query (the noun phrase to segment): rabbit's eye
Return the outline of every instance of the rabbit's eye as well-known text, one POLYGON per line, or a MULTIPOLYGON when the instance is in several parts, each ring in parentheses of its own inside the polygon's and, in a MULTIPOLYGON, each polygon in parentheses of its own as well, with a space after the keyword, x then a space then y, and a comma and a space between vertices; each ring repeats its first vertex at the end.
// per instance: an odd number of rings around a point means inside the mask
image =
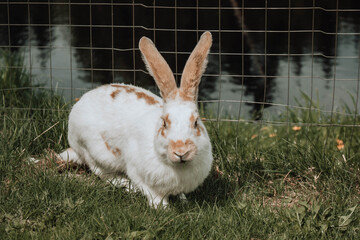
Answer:
POLYGON ((194 123, 194 127, 197 128, 198 126, 198 118, 194 123))
POLYGON ((163 127, 166 128, 167 126, 166 122, 163 118, 163 127))
POLYGON ((162 121, 163 121, 162 124, 162 128, 166 129, 169 128, 170 128, 171 124, 171 122, 169 118, 169 114, 164 115, 166 116, 161 117, 162 121))

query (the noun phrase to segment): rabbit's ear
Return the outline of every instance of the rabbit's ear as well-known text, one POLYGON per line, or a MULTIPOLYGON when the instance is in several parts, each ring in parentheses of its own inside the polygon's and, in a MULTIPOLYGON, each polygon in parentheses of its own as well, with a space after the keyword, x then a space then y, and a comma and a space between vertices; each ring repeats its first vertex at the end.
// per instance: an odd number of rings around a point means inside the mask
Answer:
POLYGON ((207 58, 210 48, 212 44, 212 36, 210 32, 206 32, 202 34, 198 43, 191 54, 185 65, 182 75, 180 89, 180 94, 184 100, 195 101, 197 100, 198 88, 202 75, 205 70, 207 63, 207 58))
POLYGON ((149 39, 145 37, 142 37, 139 42, 139 48, 143 56, 143 59, 149 72, 154 79, 160 90, 162 97, 165 99, 177 88, 173 73, 165 60, 156 48, 153 42, 149 39))

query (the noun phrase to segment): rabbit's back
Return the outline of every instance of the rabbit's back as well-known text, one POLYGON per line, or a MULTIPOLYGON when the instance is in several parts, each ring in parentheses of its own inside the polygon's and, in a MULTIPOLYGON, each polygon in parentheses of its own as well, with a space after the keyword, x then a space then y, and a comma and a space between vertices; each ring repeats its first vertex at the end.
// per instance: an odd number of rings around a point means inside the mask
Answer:
POLYGON ((140 127, 144 127, 145 131, 150 128, 152 124, 156 123, 157 119, 161 115, 161 111, 163 100, 154 94, 144 89, 130 85, 116 84, 111 84, 100 87, 88 92, 74 105, 69 117, 69 124, 77 126, 79 128, 83 128, 94 131, 113 131, 120 128, 135 128, 134 131, 141 131, 140 127), (142 123, 147 124, 146 128, 142 123))
POLYGON ((156 129, 157 122, 161 115, 163 100, 154 94, 144 89, 130 85, 116 84, 112 84, 97 88, 83 95, 81 99, 74 105, 69 117, 69 131, 68 138, 70 146, 74 149, 86 164, 95 166, 109 172, 126 170, 126 165, 129 160, 139 158, 134 154, 141 154, 142 149, 152 149, 153 140, 156 129))

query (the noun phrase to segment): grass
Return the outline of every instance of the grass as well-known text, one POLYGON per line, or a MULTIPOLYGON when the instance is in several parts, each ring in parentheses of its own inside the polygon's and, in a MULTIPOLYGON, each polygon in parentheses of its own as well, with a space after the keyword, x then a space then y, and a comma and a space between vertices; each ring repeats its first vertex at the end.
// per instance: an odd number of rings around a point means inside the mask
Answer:
MULTIPOLYGON (((360 130, 355 127, 340 127, 300 126, 303 122, 333 123, 349 125, 354 123, 353 115, 336 115, 332 118, 321 113, 290 109, 288 116, 282 116, 279 120, 289 119, 293 126, 281 126, 241 123, 206 123, 212 140, 215 161, 211 173, 202 186, 188 196, 188 203, 182 203, 176 198, 171 199, 171 207, 163 210, 155 210, 148 207, 146 199, 140 194, 127 192, 105 183, 93 175, 76 168, 60 169, 55 160, 48 155, 46 165, 28 164, 25 160, 32 156, 46 155, 45 148, 58 152, 67 147, 66 134, 69 105, 50 92, 32 90, 27 70, 5 68, 0 71, 0 83, 9 83, 9 73, 18 78, 15 86, 2 85, 1 93, 0 154, 0 239, 208 239, 358 239, 360 235, 360 163, 359 158, 360 130), (26 89, 27 95, 20 94, 14 87, 26 89)), ((299 102, 306 106, 317 106, 305 97, 299 102)), ((344 111, 350 112, 351 107, 344 106, 344 111)), ((6 62, 14 59, 10 55, 6 62)))

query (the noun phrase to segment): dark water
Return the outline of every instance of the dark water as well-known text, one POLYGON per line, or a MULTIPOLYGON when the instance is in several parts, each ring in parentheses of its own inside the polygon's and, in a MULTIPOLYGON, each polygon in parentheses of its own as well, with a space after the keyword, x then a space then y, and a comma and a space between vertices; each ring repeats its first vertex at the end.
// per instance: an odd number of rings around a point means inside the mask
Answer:
POLYGON ((14 52, 24 52, 27 63, 36 79, 69 99, 77 98, 87 89, 111 82, 122 82, 135 84, 157 92, 152 78, 146 72, 137 45, 141 35, 153 39, 179 80, 183 67, 199 36, 205 29, 213 32, 214 41, 207 70, 200 86, 199 99, 205 101, 224 100, 220 103, 207 103, 206 108, 215 114, 238 116, 240 110, 240 116, 247 119, 276 115, 286 110, 286 104, 297 106, 296 98, 300 98, 302 91, 315 100, 318 97, 322 111, 335 110, 344 103, 354 108, 351 96, 357 97, 358 87, 360 20, 360 0, 319 0, 315 1, 293 0, 289 9, 289 1, 280 0, 274 1, 246 0, 243 4, 241 0, 155 1, 135 1, 135 6, 131 5, 132 1, 92 1, 91 5, 86 1, 42 1, 4 1, 0 2, 0 46, 4 49, 10 48, 14 52), (235 4, 240 8, 234 9, 235 4))

